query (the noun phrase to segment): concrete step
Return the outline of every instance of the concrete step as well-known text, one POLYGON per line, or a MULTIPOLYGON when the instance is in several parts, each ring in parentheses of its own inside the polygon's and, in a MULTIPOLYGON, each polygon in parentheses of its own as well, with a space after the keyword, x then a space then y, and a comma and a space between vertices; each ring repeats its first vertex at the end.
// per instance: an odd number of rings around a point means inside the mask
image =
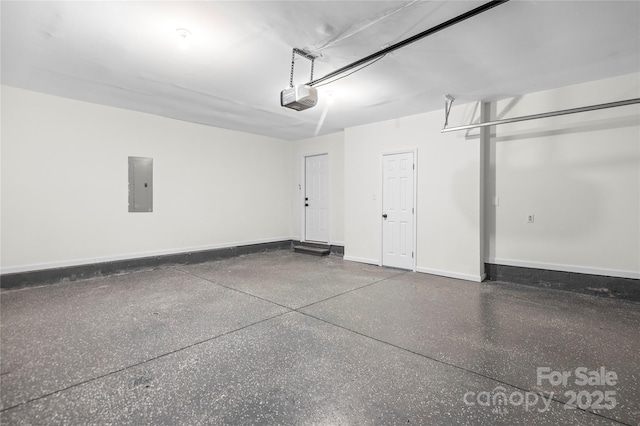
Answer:
POLYGON ((314 246, 301 244, 294 246, 294 252, 299 253, 321 256, 329 255, 330 251, 329 246, 321 246, 317 244, 312 245, 314 246))

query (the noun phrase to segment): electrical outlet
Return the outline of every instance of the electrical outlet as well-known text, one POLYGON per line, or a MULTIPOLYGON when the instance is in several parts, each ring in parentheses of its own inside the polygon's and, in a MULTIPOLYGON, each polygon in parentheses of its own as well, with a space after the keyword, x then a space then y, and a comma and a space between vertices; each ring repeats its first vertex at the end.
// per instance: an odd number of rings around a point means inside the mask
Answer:
POLYGON ((527 217, 527 222, 530 223, 534 223, 534 216, 533 214, 529 214, 527 217))

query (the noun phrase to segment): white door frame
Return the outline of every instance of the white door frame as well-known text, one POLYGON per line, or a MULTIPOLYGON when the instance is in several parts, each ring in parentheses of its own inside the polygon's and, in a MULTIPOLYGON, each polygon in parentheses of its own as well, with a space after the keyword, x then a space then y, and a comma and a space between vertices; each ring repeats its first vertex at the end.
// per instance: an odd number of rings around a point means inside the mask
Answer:
POLYGON ((301 179, 299 200, 300 210, 300 241, 303 242, 307 241, 306 236, 306 211, 305 206, 306 180, 306 158, 323 155, 327 155, 328 190, 327 194, 328 198, 328 205, 329 213, 327 218, 328 234, 328 239, 327 244, 331 246, 331 218, 332 210, 331 187, 331 157, 329 152, 319 152, 321 153, 307 154, 303 154, 301 158, 301 179))
POLYGON ((412 259, 412 271, 416 273, 417 257, 418 256, 417 249, 417 217, 418 213, 417 202, 417 186, 418 164, 417 148, 405 149, 398 150, 382 151, 380 157, 380 163, 379 170, 381 171, 380 180, 379 214, 380 226, 380 257, 379 266, 383 266, 384 246, 384 238, 383 236, 384 224, 382 216, 383 212, 384 180, 384 156, 396 154, 413 153, 413 160, 415 167, 413 171, 413 202, 414 206, 413 223, 413 245, 412 249, 414 255, 412 259))

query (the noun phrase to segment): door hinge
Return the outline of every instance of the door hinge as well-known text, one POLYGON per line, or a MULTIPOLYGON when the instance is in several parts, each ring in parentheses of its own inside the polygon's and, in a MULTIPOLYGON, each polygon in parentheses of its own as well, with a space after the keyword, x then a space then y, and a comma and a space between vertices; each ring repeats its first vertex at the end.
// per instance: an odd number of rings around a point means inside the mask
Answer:
POLYGON ((412 166, 413 170, 415 170, 415 162, 412 166))
POLYGON ((412 208, 412 214, 416 213, 415 212, 414 208, 412 208))
POLYGON ((414 258, 414 252, 412 252, 412 258, 414 258))

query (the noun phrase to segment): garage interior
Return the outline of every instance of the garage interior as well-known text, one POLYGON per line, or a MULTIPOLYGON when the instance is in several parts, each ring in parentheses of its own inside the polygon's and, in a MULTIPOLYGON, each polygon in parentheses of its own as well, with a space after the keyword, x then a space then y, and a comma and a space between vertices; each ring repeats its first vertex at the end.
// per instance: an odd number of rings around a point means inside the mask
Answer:
POLYGON ((1 13, 0 424, 636 424, 640 421, 639 340, 640 258, 640 1, 475 1, 1 2, 1 13), (317 89, 317 104, 301 112, 283 107, 280 93, 293 87, 317 89))

